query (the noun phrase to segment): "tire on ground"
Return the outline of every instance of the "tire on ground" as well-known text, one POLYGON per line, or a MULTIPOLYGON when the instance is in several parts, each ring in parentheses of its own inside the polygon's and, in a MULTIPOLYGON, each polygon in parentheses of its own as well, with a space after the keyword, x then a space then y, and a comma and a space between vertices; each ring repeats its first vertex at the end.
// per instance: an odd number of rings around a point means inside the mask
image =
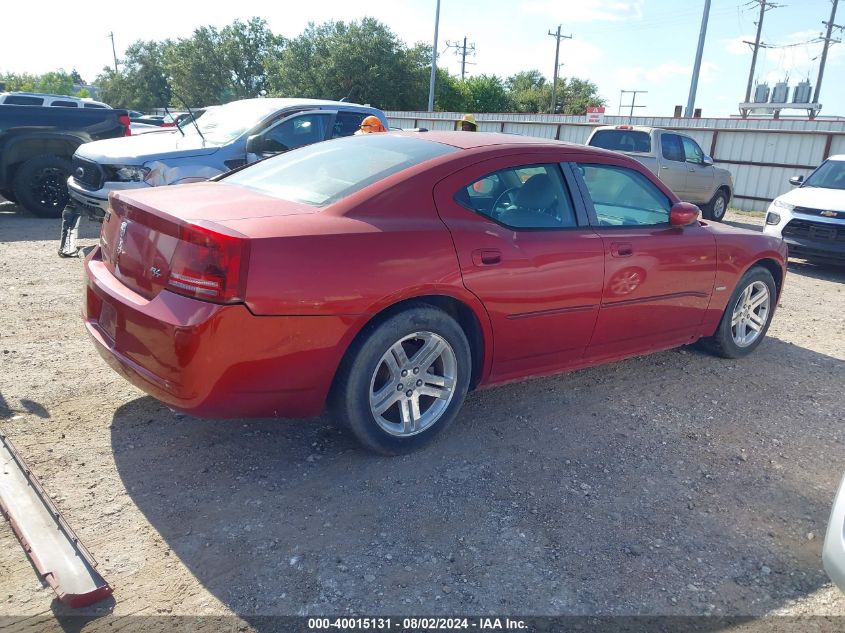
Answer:
MULTIPOLYGON (((468 390, 472 365, 470 347, 464 331, 454 319, 440 309, 424 304, 419 304, 391 316, 362 334, 352 345, 338 371, 330 400, 330 411, 337 422, 351 430, 359 441, 369 450, 386 455, 395 455, 414 451, 426 445, 453 422, 468 390), (455 373, 451 399, 445 408, 428 427, 412 435, 391 434, 379 424, 370 404, 370 397, 380 373, 389 368, 382 362, 388 351, 405 338, 420 333, 433 334, 445 341, 453 355, 455 373)), ((418 396, 427 400, 418 400, 418 411, 425 413, 424 406, 433 407, 437 402, 436 398, 429 403, 429 396, 418 396)), ((413 379, 415 353, 412 348, 408 356, 409 379, 413 379)), ((434 368, 450 355, 447 351, 435 361, 434 368)), ((399 401, 392 413, 399 414, 403 405, 399 401)), ((428 374, 427 367, 422 367, 421 378, 428 374)), ((396 382, 403 382, 407 379, 398 378, 396 382)), ((383 415, 392 414, 389 408, 383 415)), ((397 373, 403 369, 397 365, 397 373)))
POLYGON ((60 218, 63 210, 69 200, 66 182, 71 173, 71 162, 67 159, 59 156, 45 154, 33 157, 22 164, 15 173, 13 191, 18 203, 35 216, 49 218, 60 218))
POLYGON ((712 354, 726 358, 734 359, 746 356, 756 349, 765 337, 772 320, 778 299, 776 286, 771 273, 765 268, 761 266, 754 266, 745 273, 738 283, 728 302, 717 329, 713 336, 701 339, 700 345, 712 354), (737 307, 741 300, 746 289, 757 282, 762 282, 767 287, 769 295, 769 305, 765 319, 758 336, 749 345, 741 346, 735 342, 732 321, 737 307))
POLYGON ((718 189, 710 203, 703 208, 703 215, 705 219, 721 222, 724 218, 727 210, 728 202, 728 196, 724 189, 718 189))

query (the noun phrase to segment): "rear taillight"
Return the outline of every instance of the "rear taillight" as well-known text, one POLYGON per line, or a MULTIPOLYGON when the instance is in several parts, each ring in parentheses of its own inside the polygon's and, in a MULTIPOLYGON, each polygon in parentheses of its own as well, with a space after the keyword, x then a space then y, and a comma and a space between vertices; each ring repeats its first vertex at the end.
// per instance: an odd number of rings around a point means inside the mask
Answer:
POLYGON ((132 136, 131 127, 131 123, 130 119, 128 115, 119 115, 119 123, 124 126, 124 132, 123 136, 132 136))
POLYGON ((244 301, 246 277, 249 255, 249 243, 247 238, 233 231, 229 233, 220 232, 220 227, 212 229, 196 224, 180 227, 179 234, 179 241, 170 263, 170 271, 167 283, 169 289, 180 294, 219 303, 232 303, 244 301))

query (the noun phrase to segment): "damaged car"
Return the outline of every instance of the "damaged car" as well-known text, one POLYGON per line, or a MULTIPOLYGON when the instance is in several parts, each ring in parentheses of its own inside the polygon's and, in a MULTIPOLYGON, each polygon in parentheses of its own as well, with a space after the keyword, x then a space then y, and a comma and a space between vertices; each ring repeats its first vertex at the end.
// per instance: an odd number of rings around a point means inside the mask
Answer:
POLYGON ((129 138, 127 142, 93 142, 80 147, 73 156, 72 174, 68 181, 68 190, 73 201, 95 219, 102 219, 108 208, 108 196, 110 192, 203 181, 266 157, 325 140, 353 135, 365 117, 376 116, 387 126, 386 116, 379 109, 346 102, 284 98, 258 98, 232 102, 206 111, 201 118, 179 126, 170 134, 150 134, 129 138))

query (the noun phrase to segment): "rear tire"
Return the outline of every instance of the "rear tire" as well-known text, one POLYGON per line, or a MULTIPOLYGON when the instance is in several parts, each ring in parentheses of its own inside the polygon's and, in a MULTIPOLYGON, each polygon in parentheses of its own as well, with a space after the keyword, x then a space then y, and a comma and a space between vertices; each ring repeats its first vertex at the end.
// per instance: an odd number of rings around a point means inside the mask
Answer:
POLYGON ((723 221, 727 210, 728 202, 728 196, 724 189, 719 189, 714 196, 714 197, 704 210, 703 214, 706 219, 718 222, 723 221))
POLYGON ((67 180, 71 173, 71 162, 59 156, 44 154, 29 159, 20 166, 15 174, 13 186, 17 202, 33 215, 46 218, 60 218, 69 198, 67 187, 67 180))
POLYGON ((472 364, 469 344, 461 326, 451 317, 437 308, 421 305, 395 314, 374 327, 355 342, 341 365, 333 390, 330 407, 334 418, 351 430, 365 448, 386 455, 395 455, 414 451, 426 445, 454 421, 468 391, 472 364))
POLYGON ((777 289, 771 273, 763 267, 755 266, 745 273, 737 285, 727 305, 717 330, 712 337, 701 339, 700 343, 705 349, 715 355, 732 359, 740 358, 748 355, 761 343, 767 332, 774 314, 777 301, 777 289))

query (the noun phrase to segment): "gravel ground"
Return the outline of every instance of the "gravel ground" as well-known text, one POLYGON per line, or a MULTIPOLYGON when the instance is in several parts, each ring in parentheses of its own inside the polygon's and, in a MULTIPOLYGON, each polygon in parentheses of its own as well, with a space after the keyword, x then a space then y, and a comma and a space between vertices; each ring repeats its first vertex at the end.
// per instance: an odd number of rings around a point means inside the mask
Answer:
MULTIPOLYGON (((845 616, 845 597, 832 587, 821 567, 820 553, 832 498, 845 468, 842 385, 845 380, 845 270, 792 261, 785 293, 766 342, 748 359, 728 362, 688 348, 471 394, 451 432, 424 451, 397 459, 362 453, 351 436, 324 419, 207 421, 176 415, 119 378, 97 355, 81 324, 82 260, 56 257, 59 221, 31 218, 10 202, 0 203, 0 296, 5 310, 0 331, 0 422, 98 562, 115 591, 113 600, 90 610, 85 630, 107 629, 97 614, 239 615, 381 613, 385 614, 760 615, 768 614, 845 616)), ((7 523, 0 523, 0 613, 37 630, 65 611, 38 579, 7 523)), ((83 221, 83 245, 95 245, 98 226, 83 221)), ((733 212, 728 221, 755 227, 761 219, 733 212)))

